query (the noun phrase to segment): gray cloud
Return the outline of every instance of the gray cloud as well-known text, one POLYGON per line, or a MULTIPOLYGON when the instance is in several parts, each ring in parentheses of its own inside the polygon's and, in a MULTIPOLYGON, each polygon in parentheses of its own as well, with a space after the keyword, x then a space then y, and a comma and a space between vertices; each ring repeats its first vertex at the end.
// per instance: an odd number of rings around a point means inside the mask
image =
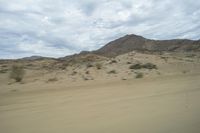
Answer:
POLYGON ((91 0, 85 0, 81 1, 75 0, 28 0, 24 1, 18 0, 0 0, 0 58, 17 58, 26 56, 37 55, 56 57, 65 56, 83 50, 93 50, 98 48, 110 41, 126 34, 138 34, 148 38, 160 39, 186 38, 191 39, 199 39, 200 31, 200 2, 195 0, 162 0, 164 1, 156 0, 101 0, 97 1, 91 0))

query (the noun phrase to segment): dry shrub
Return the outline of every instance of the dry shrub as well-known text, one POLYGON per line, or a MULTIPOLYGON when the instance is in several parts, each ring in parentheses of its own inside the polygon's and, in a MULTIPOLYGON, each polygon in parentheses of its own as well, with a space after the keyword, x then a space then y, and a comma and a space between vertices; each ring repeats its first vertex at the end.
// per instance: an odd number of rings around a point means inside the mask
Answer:
POLYGON ((145 63, 147 64, 135 64, 130 66, 129 69, 144 69, 142 68, 147 69, 157 69, 157 66, 155 64, 149 63, 145 63))
POLYGON ((112 70, 107 73, 109 74, 116 74, 117 73, 116 70, 112 70))
POLYGON ((97 65, 95 65, 97 69, 101 69, 102 68, 102 64, 98 63, 95 64, 97 65))
POLYGON ((143 65, 143 68, 150 69, 157 69, 157 66, 155 64, 151 63, 147 63, 143 65))
POLYGON ((90 74, 90 71, 86 71, 85 74, 90 74))
POLYGON ((135 64, 133 65, 132 65, 128 68, 133 69, 142 69, 144 67, 140 64, 135 64))
POLYGON ((1 68, 0 73, 7 73, 8 71, 8 69, 2 69, 1 68))
POLYGON ((108 63, 110 64, 117 63, 117 61, 116 60, 112 60, 108 63))
POLYGON ((11 69, 10 78, 15 80, 17 82, 21 82, 25 74, 25 71, 23 67, 18 65, 13 65, 11 69))
POLYGON ((77 74, 77 73, 78 72, 74 71, 70 74, 73 76, 77 74))
POLYGON ((55 77, 53 78, 48 79, 48 82, 54 82, 59 80, 55 77))
POLYGON ((88 68, 90 68, 94 66, 90 63, 89 63, 85 66, 88 68))
POLYGON ((143 78, 143 73, 136 73, 135 79, 136 78, 143 78))

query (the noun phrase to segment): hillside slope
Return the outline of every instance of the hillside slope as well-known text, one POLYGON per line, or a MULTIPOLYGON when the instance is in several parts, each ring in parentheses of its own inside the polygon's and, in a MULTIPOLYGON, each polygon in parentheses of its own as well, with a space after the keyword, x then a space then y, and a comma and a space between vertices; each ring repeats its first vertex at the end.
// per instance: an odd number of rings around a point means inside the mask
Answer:
POLYGON ((127 35, 118 39, 114 40, 115 41, 110 42, 103 47, 93 52, 93 53, 109 57, 113 57, 118 55, 133 51, 133 50, 144 51, 158 51, 156 52, 167 51, 169 52, 174 51, 196 51, 194 52, 200 51, 200 40, 197 41, 184 39, 165 40, 153 40, 147 39, 141 36, 138 36, 133 34, 131 35, 127 35))

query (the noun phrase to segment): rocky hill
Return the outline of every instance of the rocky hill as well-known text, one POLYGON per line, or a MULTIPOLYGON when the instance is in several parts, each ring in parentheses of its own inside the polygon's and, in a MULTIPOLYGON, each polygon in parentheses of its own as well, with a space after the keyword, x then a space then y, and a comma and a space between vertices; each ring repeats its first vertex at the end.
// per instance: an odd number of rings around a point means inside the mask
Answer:
POLYGON ((118 39, 114 40, 115 41, 110 42, 103 47, 93 52, 93 53, 109 57, 114 57, 125 53, 130 52, 134 50, 141 51, 148 51, 157 52, 166 51, 170 52, 175 51, 185 51, 183 52, 192 51, 196 51, 194 52, 200 51, 200 40, 195 40, 197 41, 184 39, 165 40, 153 40, 144 38, 144 37, 132 34, 133 35, 127 35, 118 39))

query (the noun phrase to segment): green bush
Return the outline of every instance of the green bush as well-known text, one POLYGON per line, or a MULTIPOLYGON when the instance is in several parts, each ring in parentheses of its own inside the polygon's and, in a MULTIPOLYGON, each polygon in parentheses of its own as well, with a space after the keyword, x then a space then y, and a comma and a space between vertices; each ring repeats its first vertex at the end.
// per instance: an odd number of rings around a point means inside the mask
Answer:
POLYGON ((135 64, 130 66, 129 69, 144 69, 142 68, 147 69, 157 69, 157 66, 155 64, 149 63, 145 63, 147 64, 135 64))
POLYGON ((17 82, 23 81, 22 80, 25 74, 25 71, 22 66, 17 65, 13 65, 11 69, 10 78, 15 80, 17 82))

